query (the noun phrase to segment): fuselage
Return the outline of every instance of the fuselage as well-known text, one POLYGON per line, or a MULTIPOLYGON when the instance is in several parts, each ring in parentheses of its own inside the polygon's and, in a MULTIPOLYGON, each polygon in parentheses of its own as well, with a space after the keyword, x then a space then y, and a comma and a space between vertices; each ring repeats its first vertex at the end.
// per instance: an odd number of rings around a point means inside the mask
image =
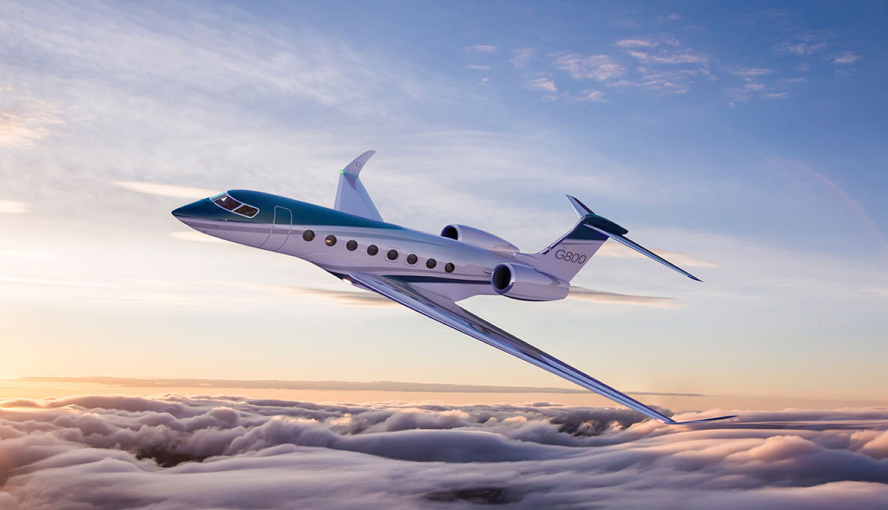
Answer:
POLYGON ((349 271, 391 276, 443 293, 457 299, 479 294, 495 294, 490 282, 492 270, 501 263, 516 260, 459 241, 402 227, 391 223, 377 221, 289 198, 255 191, 231 190, 225 194, 200 200, 172 212, 182 222, 200 232, 239 244, 292 256, 308 261, 341 278, 345 278, 349 271), (253 216, 236 213, 217 203, 224 195, 259 211, 246 208, 253 216))

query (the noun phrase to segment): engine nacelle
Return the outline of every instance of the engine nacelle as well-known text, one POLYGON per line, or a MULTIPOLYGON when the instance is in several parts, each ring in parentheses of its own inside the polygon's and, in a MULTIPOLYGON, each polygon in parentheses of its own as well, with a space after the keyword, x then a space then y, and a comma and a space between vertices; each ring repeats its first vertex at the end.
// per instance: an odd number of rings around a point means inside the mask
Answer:
POLYGON ((441 231, 441 236, 452 239, 502 255, 509 257, 519 252, 519 248, 501 238, 481 230, 475 228, 462 225, 448 225, 441 231))
POLYGON ((569 283, 525 265, 510 263, 506 263, 496 266, 491 277, 491 284, 497 293, 515 299, 531 301, 548 301, 564 299, 568 295, 569 289, 569 283))

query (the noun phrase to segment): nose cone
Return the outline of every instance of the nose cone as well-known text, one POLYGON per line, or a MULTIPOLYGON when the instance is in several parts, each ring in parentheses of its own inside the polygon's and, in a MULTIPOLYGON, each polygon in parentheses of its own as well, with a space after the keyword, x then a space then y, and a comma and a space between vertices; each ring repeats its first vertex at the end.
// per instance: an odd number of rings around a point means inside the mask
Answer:
POLYGON ((182 221, 187 223, 187 219, 210 219, 215 212, 215 206, 207 199, 203 199, 180 207, 172 211, 173 216, 182 221))

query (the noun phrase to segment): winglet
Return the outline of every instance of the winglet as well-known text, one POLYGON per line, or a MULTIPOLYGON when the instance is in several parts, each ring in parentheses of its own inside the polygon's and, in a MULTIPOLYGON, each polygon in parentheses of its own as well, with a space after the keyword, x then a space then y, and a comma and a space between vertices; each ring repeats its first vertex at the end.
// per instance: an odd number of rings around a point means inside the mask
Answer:
POLYGON ((359 176, 360 172, 366 163, 376 152, 375 150, 369 150, 359 156, 343 169, 340 173, 343 174, 347 174, 355 177, 359 176))
POLYGON ((359 156, 341 171, 334 205, 334 209, 351 214, 379 221, 383 220, 358 176, 368 160, 376 153, 372 149, 359 156))
POLYGON ((679 422, 671 420, 661 422, 670 425, 684 425, 697 424, 717 421, 724 420, 737 417, 739 415, 729 415, 725 416, 709 418, 679 422))

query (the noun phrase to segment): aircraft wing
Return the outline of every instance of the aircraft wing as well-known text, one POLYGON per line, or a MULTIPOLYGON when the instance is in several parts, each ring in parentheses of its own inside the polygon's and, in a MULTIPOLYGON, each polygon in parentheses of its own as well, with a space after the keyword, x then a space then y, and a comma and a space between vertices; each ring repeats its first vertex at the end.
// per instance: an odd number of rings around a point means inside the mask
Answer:
POLYGON ((734 417, 730 416, 685 422, 676 422, 669 417, 653 409, 551 356, 462 308, 449 299, 427 290, 421 289, 393 277, 379 276, 361 273, 349 273, 349 278, 361 287, 371 290, 437 321, 485 343, 510 354, 654 419, 667 424, 692 423, 717 420, 734 417))

